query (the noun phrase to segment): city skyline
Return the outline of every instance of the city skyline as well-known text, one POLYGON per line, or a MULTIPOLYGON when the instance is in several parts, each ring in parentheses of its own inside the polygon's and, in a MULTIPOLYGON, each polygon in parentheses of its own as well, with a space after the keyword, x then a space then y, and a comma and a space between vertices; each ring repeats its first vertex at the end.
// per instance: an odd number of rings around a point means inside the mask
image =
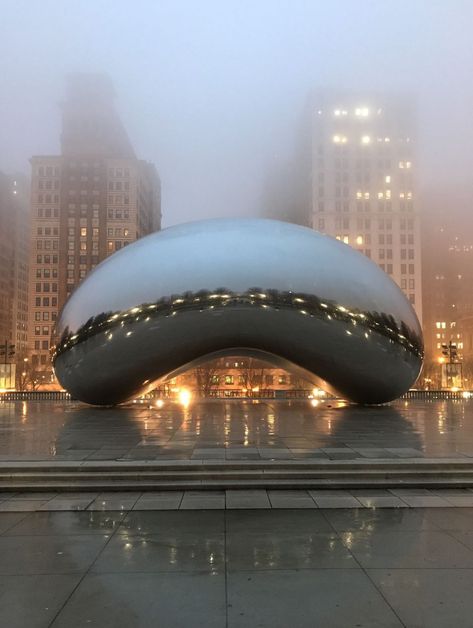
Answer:
POLYGON ((362 4, 346 0, 332 5, 306 2, 226 2, 181 3, 140 1, 136 12, 129 11, 125 2, 116 2, 111 13, 103 3, 80 3, 65 13, 57 11, 51 0, 36 6, 23 1, 2 4, 2 43, 7 53, 0 57, 4 97, 0 103, 1 134, 0 171, 28 171, 28 160, 32 154, 55 154, 59 148, 59 121, 57 109, 63 97, 63 76, 74 70, 108 73, 115 85, 122 117, 139 155, 155 163, 167 185, 163 197, 166 219, 163 226, 206 217, 256 215, 261 211, 261 194, 268 171, 291 164, 294 138, 304 107, 307 92, 321 86, 398 93, 401 98, 417 101, 419 137, 418 177, 422 195, 433 189, 469 190, 465 203, 471 203, 472 193, 468 163, 473 131, 468 122, 473 104, 469 76, 472 54, 468 27, 473 8, 469 2, 432 3, 425 2, 362 4), (124 46, 118 33, 127 34, 136 44, 124 46), (70 33, 76 34, 72 47, 70 33))

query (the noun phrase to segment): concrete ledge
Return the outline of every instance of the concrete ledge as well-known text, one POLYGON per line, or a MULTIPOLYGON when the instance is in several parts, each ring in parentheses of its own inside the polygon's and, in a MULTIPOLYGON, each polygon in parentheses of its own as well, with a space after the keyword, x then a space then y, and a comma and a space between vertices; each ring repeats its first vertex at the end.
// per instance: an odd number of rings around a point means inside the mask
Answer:
POLYGON ((181 460, 117 461, 13 461, 0 463, 0 491, 38 491, 51 489, 57 491, 78 491, 86 489, 105 491, 142 490, 140 491, 187 489, 200 490, 238 488, 283 488, 288 489, 309 488, 404 487, 473 487, 473 459, 408 459, 321 461, 308 460, 232 461, 181 460))

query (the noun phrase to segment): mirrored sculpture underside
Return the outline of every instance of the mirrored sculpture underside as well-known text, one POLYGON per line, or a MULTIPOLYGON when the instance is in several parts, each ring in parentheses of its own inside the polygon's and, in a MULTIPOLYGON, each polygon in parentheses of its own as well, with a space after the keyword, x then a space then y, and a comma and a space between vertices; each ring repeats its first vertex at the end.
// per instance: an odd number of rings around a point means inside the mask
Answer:
POLYGON ((295 372, 325 389, 358 403, 385 403, 403 394, 417 378, 422 364, 423 347, 420 326, 413 309, 396 284, 371 261, 341 242, 306 228, 270 220, 221 220, 194 222, 152 234, 106 259, 84 280, 65 305, 57 326, 57 342, 53 357, 56 374, 61 384, 76 398, 89 403, 103 405, 121 403, 153 388, 160 379, 168 378, 207 359, 224 355, 253 355, 295 372))

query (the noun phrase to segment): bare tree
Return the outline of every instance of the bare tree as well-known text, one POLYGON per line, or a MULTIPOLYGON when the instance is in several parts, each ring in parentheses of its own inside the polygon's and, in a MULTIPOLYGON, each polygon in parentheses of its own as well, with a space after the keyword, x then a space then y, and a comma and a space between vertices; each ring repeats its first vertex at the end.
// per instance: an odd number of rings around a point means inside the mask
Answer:
POLYGON ((202 397, 209 397, 212 389, 218 386, 217 378, 219 370, 217 361, 209 361, 194 369, 194 373, 198 394, 202 397))
POLYGON ((16 388, 18 391, 35 390, 39 387, 40 379, 37 375, 38 375, 32 364, 31 360, 28 356, 27 352, 23 351, 17 355, 16 366, 16 388))
POLYGON ((244 360, 243 365, 240 369, 241 382, 247 390, 249 396, 251 396, 254 388, 264 388, 264 378, 268 370, 269 370, 266 364, 260 360, 252 358, 248 358, 244 360))

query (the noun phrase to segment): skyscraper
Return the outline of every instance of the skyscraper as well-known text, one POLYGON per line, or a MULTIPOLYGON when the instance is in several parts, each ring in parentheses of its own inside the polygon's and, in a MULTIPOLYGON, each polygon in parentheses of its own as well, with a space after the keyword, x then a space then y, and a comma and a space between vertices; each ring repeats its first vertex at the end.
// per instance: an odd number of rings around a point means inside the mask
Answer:
POLYGON ((473 227, 470 217, 470 197, 464 198, 454 188, 442 193, 437 190, 431 192, 429 202, 429 212, 423 215, 422 228, 423 258, 424 316, 424 336, 426 352, 424 375, 435 385, 440 386, 441 363, 449 361, 449 355, 445 356, 443 346, 452 343, 456 346, 456 359, 463 364, 464 385, 470 387, 473 380, 473 227))
POLYGON ((392 97, 348 92, 322 92, 314 95, 310 105, 312 147, 311 162, 312 200, 309 224, 315 229, 343 241, 375 261, 403 289, 422 321, 420 228, 414 176, 416 165, 413 147, 415 136, 414 116, 411 107, 392 97))
POLYGON ((49 355, 52 331, 59 311, 67 298, 88 272, 109 255, 139 238, 160 229, 161 220, 160 199, 160 181, 156 170, 152 164, 137 159, 125 130, 115 110, 113 86, 105 76, 78 74, 69 76, 65 101, 62 105, 61 155, 55 156, 36 156, 31 159, 32 171, 32 190, 31 199, 32 221, 30 268, 29 346, 33 366, 40 382, 46 384, 53 381, 49 355))
MULTIPOLYGON (((14 364, 26 356, 27 342, 28 306, 28 266, 29 244, 29 225, 28 184, 24 176, 20 175, 8 176, 0 172, 0 345, 9 344, 0 354, 0 365, 14 364)), ((0 388, 14 387, 14 369, 4 367, 0 375, 0 388)))

